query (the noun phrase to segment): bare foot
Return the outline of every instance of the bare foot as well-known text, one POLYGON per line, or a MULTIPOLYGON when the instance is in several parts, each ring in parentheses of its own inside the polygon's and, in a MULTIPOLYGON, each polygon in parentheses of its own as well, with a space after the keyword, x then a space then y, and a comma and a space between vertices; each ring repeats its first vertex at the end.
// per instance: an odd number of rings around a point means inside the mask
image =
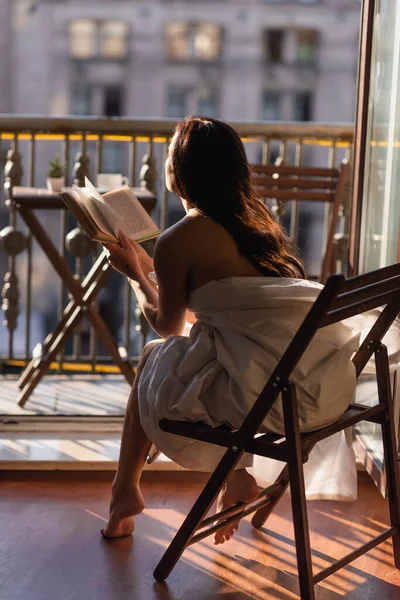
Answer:
POLYGON ((119 491, 113 488, 112 499, 110 505, 110 514, 108 524, 101 532, 104 537, 109 538, 116 538, 131 535, 134 530, 134 521, 133 516, 139 514, 144 510, 145 504, 139 486, 119 491))
MULTIPOLYGON (((217 505, 217 513, 234 505, 239 502, 250 502, 256 500, 259 494, 259 488, 254 477, 247 472, 246 469, 237 469, 232 472, 227 482, 221 491, 218 498, 217 505)), ((230 538, 238 528, 240 519, 240 513, 237 520, 232 522, 218 530, 214 536, 214 544, 217 545, 229 540, 230 538)))

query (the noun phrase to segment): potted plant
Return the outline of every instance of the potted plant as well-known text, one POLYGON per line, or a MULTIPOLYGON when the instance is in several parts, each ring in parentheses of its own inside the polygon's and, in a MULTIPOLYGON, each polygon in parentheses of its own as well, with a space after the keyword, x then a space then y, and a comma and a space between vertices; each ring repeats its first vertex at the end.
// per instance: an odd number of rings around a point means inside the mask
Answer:
POLYGON ((47 174, 47 187, 49 191, 58 192, 62 191, 65 184, 65 179, 63 173, 63 168, 60 160, 60 156, 57 154, 54 159, 54 160, 49 162, 50 167, 47 174))

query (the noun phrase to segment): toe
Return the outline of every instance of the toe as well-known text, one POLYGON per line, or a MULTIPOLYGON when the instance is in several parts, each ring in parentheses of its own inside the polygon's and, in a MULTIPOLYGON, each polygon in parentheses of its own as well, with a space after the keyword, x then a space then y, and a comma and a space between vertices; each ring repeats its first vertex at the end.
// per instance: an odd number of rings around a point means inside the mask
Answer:
POLYGON ((215 534, 214 539, 214 544, 217 545, 221 544, 222 542, 222 533, 223 532, 219 531, 215 534))

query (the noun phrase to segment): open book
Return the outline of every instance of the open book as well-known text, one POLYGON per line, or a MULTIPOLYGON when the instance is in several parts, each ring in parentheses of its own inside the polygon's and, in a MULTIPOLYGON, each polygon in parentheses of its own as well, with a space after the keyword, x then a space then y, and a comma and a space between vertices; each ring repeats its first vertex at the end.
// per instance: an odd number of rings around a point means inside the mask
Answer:
POLYGON ((101 195, 86 177, 85 180, 85 187, 81 188, 73 185, 71 189, 64 191, 60 195, 66 205, 89 236, 96 241, 119 244, 118 237, 120 230, 134 240, 140 242, 150 239, 159 235, 160 231, 129 187, 125 186, 101 195))

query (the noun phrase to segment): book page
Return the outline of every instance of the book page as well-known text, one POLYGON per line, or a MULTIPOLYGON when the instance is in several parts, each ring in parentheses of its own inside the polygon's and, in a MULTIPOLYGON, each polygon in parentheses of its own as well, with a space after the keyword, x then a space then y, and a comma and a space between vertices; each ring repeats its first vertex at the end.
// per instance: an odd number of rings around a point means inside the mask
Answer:
POLYGON ((90 237, 94 237, 97 231, 97 227, 86 210, 84 206, 81 202, 80 198, 73 190, 69 190, 61 193, 60 195, 67 207, 71 212, 79 223, 90 237))
POLYGON ((115 243, 116 241, 114 236, 102 231, 97 222, 92 217, 87 208, 86 196, 82 193, 80 193, 73 189, 61 193, 60 195, 66 205, 78 222, 89 236, 96 241, 103 242, 115 243))
POLYGON ((127 236, 137 241, 141 241, 159 235, 160 231, 156 225, 128 186, 114 190, 103 195, 103 201, 119 215, 113 231, 114 235, 118 237, 119 231, 123 231, 127 236))
POLYGON ((85 175, 85 185, 84 189, 89 193, 91 197, 101 203, 104 203, 102 195, 99 193, 95 187, 87 177, 85 175))
MULTIPOLYGON (((114 238, 115 223, 118 218, 118 215, 106 205, 101 197, 94 188, 80 188, 74 185, 73 189, 75 193, 79 197, 82 208, 87 211, 97 227, 100 233, 105 234, 109 237, 114 238), (95 195, 92 193, 94 189, 95 195)), ((85 183, 89 183, 87 179, 85 183)))

